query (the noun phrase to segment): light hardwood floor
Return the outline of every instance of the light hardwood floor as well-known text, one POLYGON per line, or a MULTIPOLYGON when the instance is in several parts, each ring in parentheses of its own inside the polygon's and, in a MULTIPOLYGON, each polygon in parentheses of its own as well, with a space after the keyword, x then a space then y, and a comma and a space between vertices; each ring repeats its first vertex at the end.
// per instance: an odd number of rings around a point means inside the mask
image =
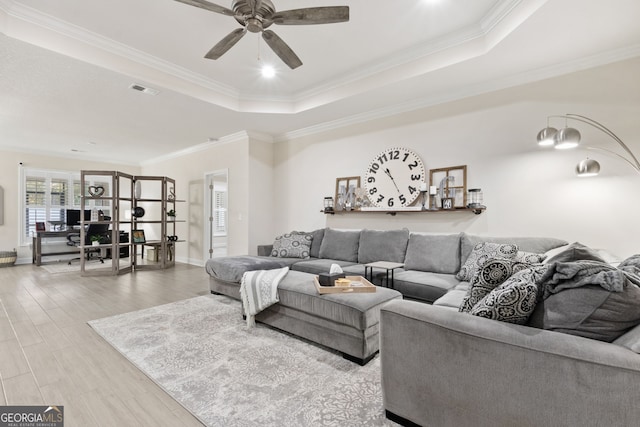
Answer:
POLYGON ((104 277, 82 277, 77 273, 48 274, 43 268, 30 265, 22 265, 0 269, 0 405, 64 405, 66 427, 79 426, 202 426, 200 422, 103 340, 87 325, 87 321, 168 303, 209 293, 208 277, 203 268, 176 263, 175 268, 104 277))

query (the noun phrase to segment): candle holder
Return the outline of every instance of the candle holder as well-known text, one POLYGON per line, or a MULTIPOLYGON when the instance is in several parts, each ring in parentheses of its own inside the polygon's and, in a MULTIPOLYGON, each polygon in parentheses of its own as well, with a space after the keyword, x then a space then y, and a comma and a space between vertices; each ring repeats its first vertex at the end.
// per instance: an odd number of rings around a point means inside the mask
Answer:
POLYGON ((422 198, 422 204, 421 208, 423 211, 426 210, 426 203, 427 195, 428 191, 424 190, 422 190, 420 191, 422 198))

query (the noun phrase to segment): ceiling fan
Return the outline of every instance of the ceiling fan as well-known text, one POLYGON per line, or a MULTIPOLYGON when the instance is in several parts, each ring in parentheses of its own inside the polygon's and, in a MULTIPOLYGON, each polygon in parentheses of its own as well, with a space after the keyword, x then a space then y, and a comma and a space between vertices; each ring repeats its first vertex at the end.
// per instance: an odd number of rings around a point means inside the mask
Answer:
POLYGON ((210 59, 218 59, 232 47, 246 34, 247 30, 254 33, 262 32, 262 37, 274 52, 292 69, 299 67, 303 63, 289 46, 274 32, 266 29, 273 24, 284 25, 308 25, 344 22, 349 20, 349 6, 321 7, 313 7, 276 12, 274 5, 270 0, 233 0, 231 9, 203 0, 174 0, 182 3, 225 15, 234 17, 243 28, 239 28, 233 31, 216 44, 204 57, 210 59))

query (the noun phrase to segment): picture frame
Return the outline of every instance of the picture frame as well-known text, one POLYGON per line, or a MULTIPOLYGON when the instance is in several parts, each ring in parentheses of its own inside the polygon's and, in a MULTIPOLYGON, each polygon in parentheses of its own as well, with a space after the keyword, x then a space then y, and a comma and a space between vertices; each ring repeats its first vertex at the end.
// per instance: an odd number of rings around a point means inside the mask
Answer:
POLYGON ((144 230, 133 230, 132 233, 132 239, 133 243, 146 243, 146 240, 144 230))
MULTIPOLYGON (((440 184, 444 179, 444 196, 440 198, 453 198, 453 206, 444 209, 466 208, 467 204, 467 165, 457 166, 431 169, 429 173, 430 186, 435 186, 439 189, 440 184), (450 180, 446 178, 451 177, 450 180)), ((446 205, 450 205, 448 201, 446 205)))
POLYGON ((355 189, 360 187, 360 176, 354 176, 350 177, 344 177, 336 178, 336 185, 335 194, 334 205, 338 206, 339 195, 346 195, 350 192, 353 192, 355 195, 355 189))
POLYGON ((46 231, 46 227, 45 222, 36 222, 35 227, 35 228, 37 232, 41 232, 46 231))

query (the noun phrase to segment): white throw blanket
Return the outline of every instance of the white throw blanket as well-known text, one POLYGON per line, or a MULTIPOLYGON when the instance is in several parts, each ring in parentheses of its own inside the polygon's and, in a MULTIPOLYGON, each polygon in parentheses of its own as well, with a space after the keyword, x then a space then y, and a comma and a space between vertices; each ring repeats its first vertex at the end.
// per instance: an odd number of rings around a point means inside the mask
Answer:
POLYGON ((264 309, 278 302, 279 302, 277 288, 279 283, 289 270, 289 266, 284 268, 269 270, 261 270, 249 271, 244 273, 241 281, 240 292, 248 327, 255 326, 255 315, 264 309))

